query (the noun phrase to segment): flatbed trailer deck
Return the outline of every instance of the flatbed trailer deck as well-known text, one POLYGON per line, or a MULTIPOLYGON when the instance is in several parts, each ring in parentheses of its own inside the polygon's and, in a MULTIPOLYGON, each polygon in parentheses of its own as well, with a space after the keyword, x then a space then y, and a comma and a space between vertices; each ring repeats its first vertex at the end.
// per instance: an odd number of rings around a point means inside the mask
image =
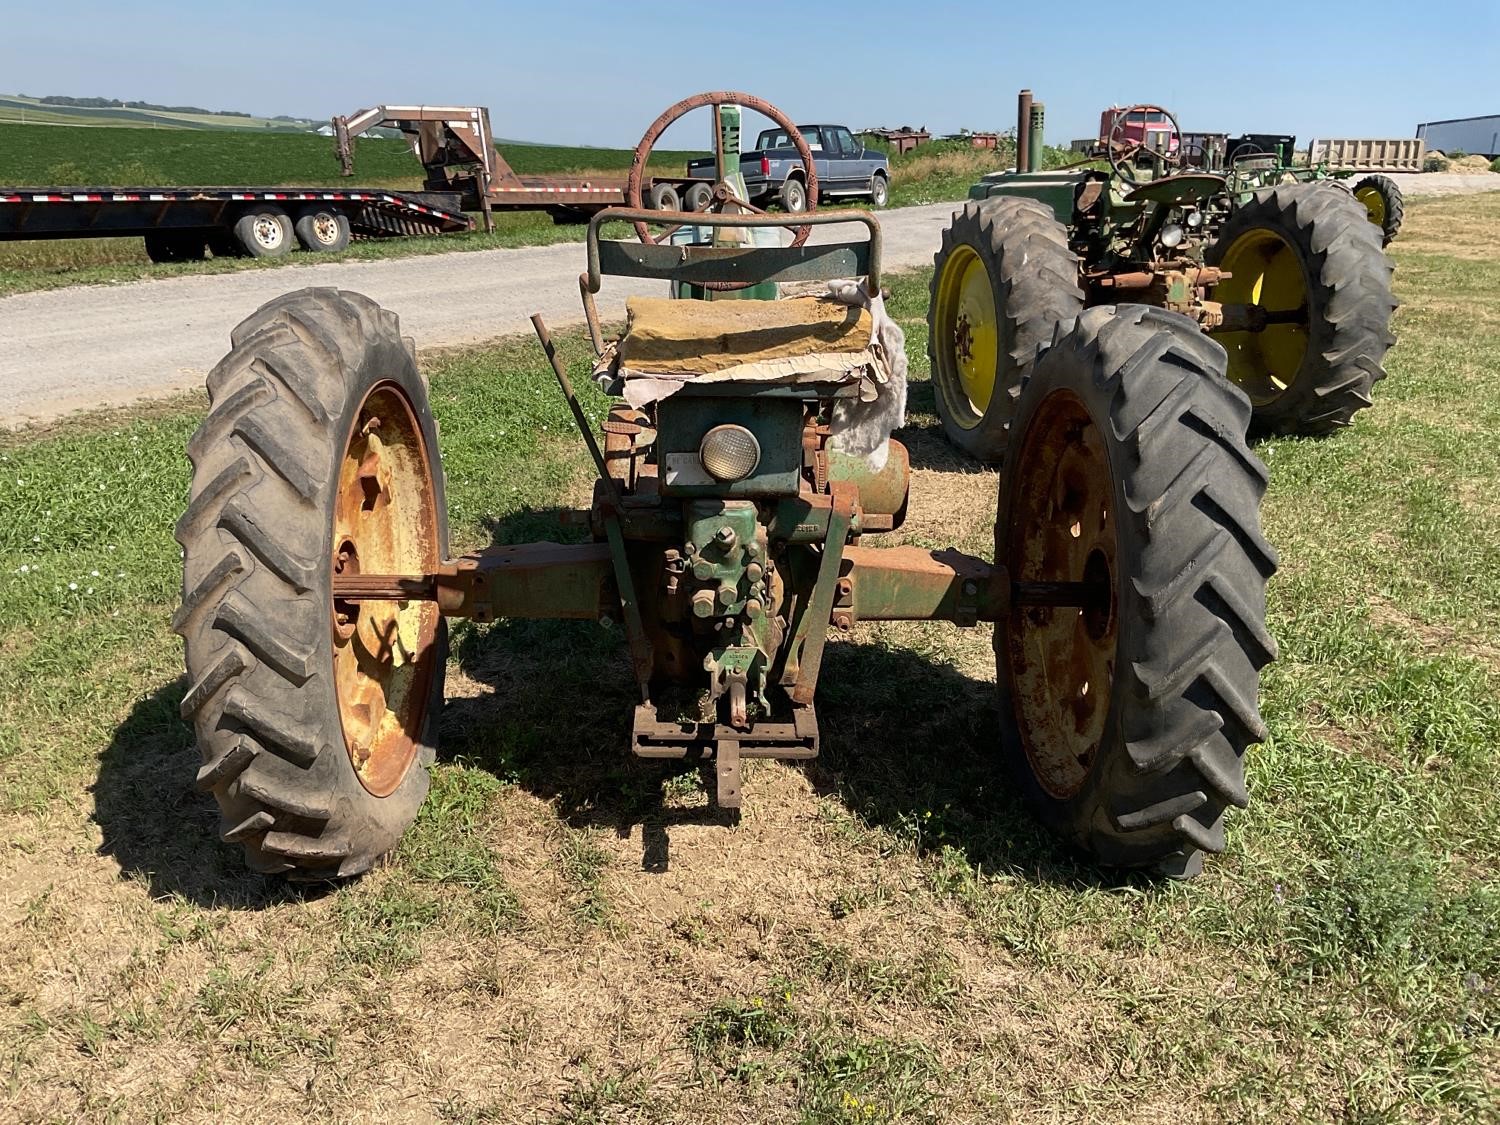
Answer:
POLYGON ((462 211, 459 198, 451 193, 397 191, 378 188, 211 186, 170 188, 57 186, 53 187, 0 187, 0 240, 21 240, 141 236, 153 260, 178 260, 239 253, 254 256, 280 256, 299 241, 308 250, 341 250, 350 240, 460 232, 473 229, 473 221, 462 211))

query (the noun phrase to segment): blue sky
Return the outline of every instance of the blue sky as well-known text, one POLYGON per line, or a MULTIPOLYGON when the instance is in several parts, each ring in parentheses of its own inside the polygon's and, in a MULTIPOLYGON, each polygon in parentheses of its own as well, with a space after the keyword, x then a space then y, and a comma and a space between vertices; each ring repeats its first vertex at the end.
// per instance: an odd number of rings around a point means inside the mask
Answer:
MULTIPOLYGON (((336 4, 257 0, 227 5, 147 0, 70 0, 65 4, 10 6, 0 24, 0 93, 91 95, 320 117, 381 102, 488 104, 499 136, 574 144, 631 145, 661 108, 688 94, 712 88, 743 89, 771 99, 799 120, 837 120, 856 126, 910 123, 941 132, 1010 127, 1018 88, 1029 85, 1047 105, 1048 138, 1060 142, 1094 132, 1100 109, 1114 103, 1159 102, 1176 110, 1185 130, 1294 132, 1299 136, 1409 136, 1419 121, 1500 111, 1500 0, 1246 2, 1184 6, 1037 0, 1027 3, 761 2, 625 3, 347 0, 336 4)), ((698 148, 707 117, 667 141, 698 148)))

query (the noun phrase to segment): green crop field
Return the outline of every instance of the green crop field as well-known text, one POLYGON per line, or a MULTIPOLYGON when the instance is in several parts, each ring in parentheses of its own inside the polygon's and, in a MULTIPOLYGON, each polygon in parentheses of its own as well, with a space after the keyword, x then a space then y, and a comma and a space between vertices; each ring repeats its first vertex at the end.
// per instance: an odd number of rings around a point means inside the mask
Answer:
MULTIPOLYGON (((71 128, 67 126, 0 124, 0 186, 74 185, 127 186, 260 185, 324 185, 341 182, 332 139, 318 135, 224 130, 158 130, 128 127, 71 128)), ((503 144, 502 153, 519 174, 540 174, 626 170, 632 157, 629 150, 539 145, 503 144)), ((420 187, 423 171, 403 140, 366 138, 357 140, 354 183, 420 187)), ((658 152, 655 165, 680 170, 693 153, 658 152)))
POLYGON ((98 107, 51 104, 17 95, 0 95, 0 122, 16 122, 24 124, 58 124, 74 126, 121 126, 159 129, 296 130, 297 123, 244 115, 201 113, 122 107, 98 107))
MULTIPOLYGON (((1372 408, 1328 440, 1270 439, 1256 446, 1270 473, 1263 523, 1282 560, 1269 591, 1269 625, 1281 648, 1261 687, 1269 739, 1246 754, 1250 807, 1230 815, 1227 851, 1186 885, 1096 870, 1041 833, 998 767, 991 631, 920 623, 863 624, 829 642, 818 699, 824 753, 812 764, 747 763, 743 822, 730 828, 711 815, 697 766, 630 759, 632 685, 621 631, 583 621, 455 626, 434 784, 415 826, 384 865, 348 886, 300 889, 248 874, 193 779, 200 757, 181 718, 182 652, 170 626, 181 583, 173 528, 189 488, 185 445, 203 415, 201 395, 0 438, 0 1048, 0 1096, 10 1120, 377 1120, 746 1123, 1184 1121, 1493 1122, 1500 1119, 1500 374, 1500 194, 1410 201, 1395 257, 1399 338, 1372 408)), ((441 431, 456 549, 570 535, 555 509, 589 503, 590 464, 533 339, 422 357, 441 431)), ((927 270, 889 278, 912 369, 906 441, 914 464, 909 522, 884 542, 990 550, 997 478, 942 441, 926 366, 927 270)), ((558 334, 589 414, 602 413, 580 335, 558 334)))
MULTIPOLYGON (((178 185, 192 183, 330 183, 336 180, 330 139, 312 136, 165 133, 138 129, 46 129, 0 125, 0 184, 178 185), (236 176, 211 177, 212 169, 236 171, 236 176)), ((329 258, 299 253, 286 258, 253 260, 234 258, 171 264, 151 264, 138 237, 0 242, 0 296, 37 289, 317 263, 329 258)), ((978 176, 1006 165, 1012 154, 971 149, 949 142, 938 142, 891 160, 893 206, 961 200, 978 176)), ((582 239, 580 226, 556 226, 544 212, 497 213, 496 230, 435 238, 408 238, 357 242, 340 257, 366 259, 534 245, 582 239)), ((623 172, 632 155, 626 150, 506 143, 500 146, 519 172, 540 174, 585 171, 623 172)), ((420 169, 400 141, 360 140, 357 161, 358 183, 401 188, 420 188, 420 169)), ((693 153, 663 151, 651 166, 668 173, 680 170, 693 153)))

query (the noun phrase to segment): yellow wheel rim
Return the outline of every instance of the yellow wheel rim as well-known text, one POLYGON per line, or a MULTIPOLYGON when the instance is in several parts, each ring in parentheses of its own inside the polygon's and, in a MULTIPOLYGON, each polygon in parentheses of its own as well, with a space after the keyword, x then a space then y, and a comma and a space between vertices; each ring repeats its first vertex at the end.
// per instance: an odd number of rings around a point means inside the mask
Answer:
POLYGON ((1308 283, 1299 253, 1282 235, 1270 229, 1258 228, 1244 232, 1230 245, 1220 265, 1233 276, 1217 284, 1212 297, 1225 304, 1246 304, 1278 317, 1257 331, 1216 332, 1213 337, 1227 350, 1227 376, 1243 390, 1257 407, 1274 402, 1293 385, 1306 357, 1308 337, 1308 283))
POLYGON ((1108 726, 1118 649, 1119 617, 1115 591, 1119 551, 1114 482, 1105 432, 1095 424, 1084 402, 1070 390, 1056 390, 1038 405, 1012 464, 1014 505, 1002 537, 1004 562, 1014 582, 1086 582, 1105 595, 1084 607, 1013 606, 997 652, 1001 660, 1000 674, 1008 677, 1021 741, 1034 778, 1049 795, 1063 801, 1077 794, 1091 774, 1108 726))
MULTIPOLYGON (((335 601, 333 605, 334 677, 344 742, 361 785, 378 798, 397 790, 417 754, 435 665, 439 610, 433 601, 335 601)), ((342 458, 334 518, 332 571, 336 574, 424 574, 440 561, 437 510, 427 451, 412 404, 398 385, 384 381, 371 390, 359 408, 342 458)))
POLYGON ((1366 208, 1370 222, 1379 227, 1383 228, 1387 215, 1385 200, 1379 190, 1372 186, 1365 186, 1354 192, 1355 196, 1366 208))
POLYGON ((999 337, 994 294, 985 264, 973 248, 963 244, 955 249, 943 266, 938 286, 934 349, 938 359, 939 391, 954 408, 955 420, 968 429, 980 423, 994 393, 999 349, 999 337), (963 401, 952 401, 961 394, 963 401))

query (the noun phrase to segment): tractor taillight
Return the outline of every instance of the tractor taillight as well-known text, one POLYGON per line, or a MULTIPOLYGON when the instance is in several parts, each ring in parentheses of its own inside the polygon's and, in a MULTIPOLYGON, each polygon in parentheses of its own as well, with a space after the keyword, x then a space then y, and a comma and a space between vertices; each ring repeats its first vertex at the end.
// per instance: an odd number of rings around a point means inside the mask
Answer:
POLYGON ((740 480, 750 475, 759 464, 761 451, 758 440, 752 432, 741 426, 730 424, 715 426, 706 434, 700 445, 699 456, 704 469, 719 482, 730 482, 740 480))

